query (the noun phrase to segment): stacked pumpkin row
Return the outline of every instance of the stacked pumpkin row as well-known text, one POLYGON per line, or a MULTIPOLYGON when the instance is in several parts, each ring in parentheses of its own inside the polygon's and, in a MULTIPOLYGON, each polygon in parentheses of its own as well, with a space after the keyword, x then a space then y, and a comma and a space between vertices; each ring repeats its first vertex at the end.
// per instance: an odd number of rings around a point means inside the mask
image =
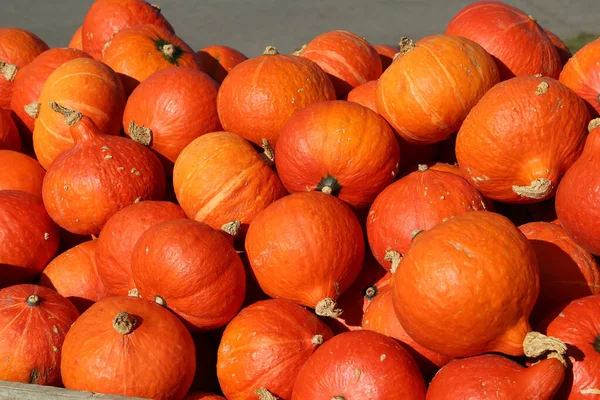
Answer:
POLYGON ((600 289, 597 172, 600 110, 594 85, 598 70, 597 40, 571 57, 565 45, 520 10, 497 2, 477 2, 458 13, 443 35, 400 42, 398 49, 374 45, 347 31, 324 32, 291 56, 268 47, 263 55, 249 59, 233 49, 217 45, 195 53, 175 33, 158 8, 139 0, 96 0, 68 49, 51 49, 33 34, 19 29, 0 28, 0 92, 6 95, 0 122, 0 239, 0 319, 5 327, 0 348, 0 379, 149 398, 172 399, 223 399, 207 392, 221 392, 229 399, 434 399, 483 398, 600 399, 600 289))

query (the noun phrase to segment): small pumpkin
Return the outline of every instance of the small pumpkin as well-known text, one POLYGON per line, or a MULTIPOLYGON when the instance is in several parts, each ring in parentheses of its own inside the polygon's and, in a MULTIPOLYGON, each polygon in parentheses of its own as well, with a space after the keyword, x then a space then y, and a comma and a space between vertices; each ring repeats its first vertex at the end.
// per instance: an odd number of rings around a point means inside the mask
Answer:
POLYGON ((560 60, 563 67, 568 61, 572 57, 572 53, 566 44, 555 34, 547 29, 542 28, 548 37, 550 39, 559 55, 560 60))
POLYGON ((163 168, 159 160, 150 150, 139 144, 125 138, 103 134, 92 119, 77 111, 67 109, 53 102, 52 107, 58 115, 62 115, 75 143, 73 148, 62 153, 55 159, 45 176, 42 190, 44 204, 53 220, 59 225, 70 232, 82 235, 89 234, 98 234, 104 225, 113 214, 128 205, 143 200, 161 199, 165 191, 165 177, 163 168))
POLYGON ((0 289, 0 323, 3 328, 0 344, 0 380, 42 385, 61 386, 61 373, 60 366, 61 350, 66 334, 79 315, 75 307, 64 297, 52 290, 44 287, 28 284, 22 284, 0 289))
POLYGON ((248 59, 244 54, 230 47, 222 45, 206 46, 195 53, 195 58, 200 70, 213 78, 217 83, 221 84, 230 71, 236 66, 242 62, 248 59))
POLYGON ((384 72, 391 64, 399 50, 391 46, 385 45, 375 45, 373 46, 379 55, 382 65, 382 71, 384 72))
POLYGON ((45 174, 44 170, 36 160, 22 153, 10 150, 0 150, 0 190, 20 190, 32 194, 41 198, 42 194, 42 185, 45 174))
POLYGON ((364 208, 369 206, 378 194, 396 178, 400 160, 400 150, 392 130, 383 118, 368 108, 355 103, 340 100, 310 105, 294 114, 281 130, 275 151, 275 160, 278 174, 287 190, 291 193, 314 190, 333 195, 356 208, 364 208))
POLYGON ((520 76, 501 83, 490 90, 473 109, 459 130, 456 143, 456 156, 463 176, 485 196, 496 201, 514 203, 534 203, 553 197, 559 180, 581 154, 585 141, 590 116, 582 100, 570 89, 551 78, 536 76, 520 76), (554 128, 560 126, 560 131, 554 128))
POLYGON ((82 50, 83 52, 83 47, 82 26, 80 26, 73 34, 69 42, 68 47, 73 49, 82 50))
POLYGON ((13 118, 10 110, 4 109, 0 109, 0 150, 6 150, 21 151, 21 140, 19 135, 19 131, 15 122, 13 118))
POLYGON ((600 39, 596 39, 586 45, 576 52, 574 56, 566 63, 559 77, 559 81, 577 93, 586 103, 591 113, 596 117, 600 111, 600 78, 599 80, 600 65, 598 65, 599 58, 597 54, 600 47, 600 39))

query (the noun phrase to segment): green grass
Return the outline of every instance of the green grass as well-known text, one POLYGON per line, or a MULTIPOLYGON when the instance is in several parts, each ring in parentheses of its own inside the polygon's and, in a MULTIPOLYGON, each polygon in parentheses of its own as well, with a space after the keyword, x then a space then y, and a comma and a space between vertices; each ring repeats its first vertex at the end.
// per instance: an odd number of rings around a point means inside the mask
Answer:
POLYGON ((569 39, 564 40, 564 42, 573 54, 581 48, 587 44, 599 38, 600 34, 596 33, 582 32, 577 36, 569 39))

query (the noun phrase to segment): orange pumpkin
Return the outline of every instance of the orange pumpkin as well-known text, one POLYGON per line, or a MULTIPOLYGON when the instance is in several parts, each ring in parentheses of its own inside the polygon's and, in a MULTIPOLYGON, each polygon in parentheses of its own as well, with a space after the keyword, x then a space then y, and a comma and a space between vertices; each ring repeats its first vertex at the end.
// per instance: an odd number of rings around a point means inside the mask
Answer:
POLYGON ((427 167, 431 170, 432 170, 451 173, 458 176, 462 177, 459 166, 456 164, 451 164, 442 162, 438 162, 433 165, 429 167, 427 167))
POLYGON ((385 71, 394 60, 395 56, 398 52, 398 49, 390 46, 384 45, 376 45, 373 46, 379 55, 382 65, 382 71, 385 71))
POLYGON ((568 47, 557 35, 550 31, 544 28, 542 28, 548 37, 550 39, 559 55, 560 60, 563 67, 568 61, 572 57, 572 53, 568 47))
POLYGON ((0 150, 6 150, 21 151, 21 141, 18 129, 13 118, 10 110, 4 109, 0 109, 0 150))
POLYGON ((600 48, 600 38, 581 48, 565 65, 559 77, 559 81, 577 93, 586 103, 591 113, 596 117, 600 111, 600 101, 599 97, 600 87, 600 65, 598 64, 599 58, 597 54, 600 48))
POLYGON ((424 38, 413 45, 411 41, 403 41, 401 51, 404 55, 396 60, 383 74, 379 80, 376 93, 377 109, 406 141, 413 143, 434 143, 442 141, 458 130, 471 110, 489 89, 499 82, 499 75, 497 67, 490 55, 480 46, 471 40, 455 36, 443 35, 435 35, 424 38))
POLYGON ((67 62, 55 69, 47 79, 39 97, 40 108, 35 124, 33 135, 33 143, 36 156, 41 165, 47 170, 54 159, 60 154, 72 148, 74 142, 63 116, 52 109, 50 102, 56 102, 65 107, 81 112, 93 120, 103 134, 110 135, 120 135, 122 115, 125 105, 125 96, 122 85, 114 71, 100 61, 84 58, 78 58, 67 62))
POLYGON ((42 185, 45 174, 44 170, 36 160, 24 154, 15 151, 7 150, 0 150, 0 190, 17 190, 26 192, 37 196, 41 198, 42 194, 42 185))
POLYGON ((68 47, 69 48, 80 50, 83 50, 83 46, 82 27, 81 25, 73 34, 69 42, 68 47))
POLYGON ((207 74, 220 84, 235 66, 248 59, 244 54, 230 47, 222 45, 214 45, 205 47, 195 53, 195 58, 200 70, 207 74))

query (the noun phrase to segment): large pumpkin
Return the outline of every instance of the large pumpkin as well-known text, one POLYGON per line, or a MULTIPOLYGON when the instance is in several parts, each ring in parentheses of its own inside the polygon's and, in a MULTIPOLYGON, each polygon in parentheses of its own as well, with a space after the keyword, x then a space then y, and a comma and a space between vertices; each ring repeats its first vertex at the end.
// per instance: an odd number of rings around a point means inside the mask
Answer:
POLYGON ((92 306, 78 318, 67 335, 63 347, 61 365, 64 386, 69 389, 90 391, 100 393, 166 400, 180 400, 184 398, 193 380, 196 361, 193 340, 188 330, 172 313, 158 305, 135 297, 125 297, 117 296, 104 298, 92 306))
POLYGON ((571 90, 554 79, 538 76, 521 76, 501 83, 490 90, 473 109, 459 130, 456 143, 456 156, 463 175, 485 196, 498 201, 514 203, 531 203, 538 202, 553 196, 559 180, 582 153, 590 117, 583 101, 571 90))
POLYGON ((82 235, 89 234, 98 234, 104 225, 113 214, 126 206, 138 201, 152 199, 161 199, 165 191, 165 177, 163 168, 158 158, 147 148, 126 138, 103 134, 91 118, 53 103, 53 108, 64 119, 63 123, 69 126, 75 144, 73 148, 62 153, 55 159, 45 176, 42 190, 44 205, 55 222, 68 231, 82 235))
POLYGON ((598 52, 600 48, 600 39, 587 44, 577 52, 565 65, 559 77, 559 81, 577 93, 586 103, 593 114, 597 117, 600 110, 600 69, 598 52))
POLYGON ((9 150, 0 150, 0 190, 20 190, 37 196, 41 198, 43 180, 45 175, 45 171, 36 160, 22 153, 9 150))
POLYGON ((364 256, 364 241, 361 228, 357 218, 349 207, 335 197, 319 192, 303 192, 290 195, 276 201, 260 213, 250 225, 245 244, 251 266, 259 284, 265 293, 274 298, 284 298, 315 309, 318 315, 336 317, 342 312, 336 306, 337 297, 349 288, 360 272, 364 256))
POLYGON ((239 400, 254 399, 263 390, 282 399, 290 399, 297 374, 306 361, 320 345, 333 336, 331 331, 316 315, 295 303, 279 299, 272 299, 258 302, 245 308, 227 325, 219 346, 217 369, 220 386, 228 400, 239 400))
POLYGON ((282 127, 294 113, 310 104, 335 99, 335 95, 332 83, 318 65, 307 59, 291 55, 279 54, 275 47, 267 47, 263 55, 244 61, 230 71, 220 87, 217 103, 220 120, 224 129, 237 134, 260 146, 265 139, 274 146, 282 127))
POLYGON ((0 343, 0 380, 43 385, 61 386, 60 360, 61 356, 61 349, 67 332, 80 314, 69 301, 51 289, 39 286, 27 284, 8 287, 0 290, 0 323, 2 327, 2 339, 0 343))
POLYGON ((122 114, 125 106, 125 95, 120 80, 112 69, 99 61, 85 58, 79 58, 67 62, 55 69, 46 80, 39 98, 40 106, 33 133, 33 141, 35 153, 40 164, 47 170, 52 162, 59 154, 72 148, 74 142, 69 130, 69 126, 65 124, 63 116, 53 110, 50 103, 55 102, 65 107, 81 112, 93 120, 102 133, 109 135, 120 135, 122 114))
POLYGON ((464 8, 451 20, 446 29, 446 34, 467 37, 480 45, 493 56, 498 65, 502 81, 516 76, 540 74, 557 79, 560 73, 562 65, 560 57, 551 40, 533 16, 527 14, 513 6, 497 1, 481 1, 469 5, 464 8))
POLYGON ((275 160, 278 174, 287 190, 291 193, 314 190, 333 195, 356 208, 367 208, 385 187, 392 183, 397 176, 400 159, 400 150, 392 129, 383 118, 366 107, 346 101, 334 101, 313 104, 294 114, 284 126, 280 132, 275 151, 275 160))
POLYGON ((248 59, 244 54, 230 47, 222 45, 206 46, 195 53, 195 58, 200 70, 212 77, 216 82, 221 83, 233 68, 242 62, 248 59))
POLYGON ((6 150, 21 151, 21 140, 19 135, 19 131, 12 116, 11 111, 6 109, 0 109, 0 150, 6 150))

